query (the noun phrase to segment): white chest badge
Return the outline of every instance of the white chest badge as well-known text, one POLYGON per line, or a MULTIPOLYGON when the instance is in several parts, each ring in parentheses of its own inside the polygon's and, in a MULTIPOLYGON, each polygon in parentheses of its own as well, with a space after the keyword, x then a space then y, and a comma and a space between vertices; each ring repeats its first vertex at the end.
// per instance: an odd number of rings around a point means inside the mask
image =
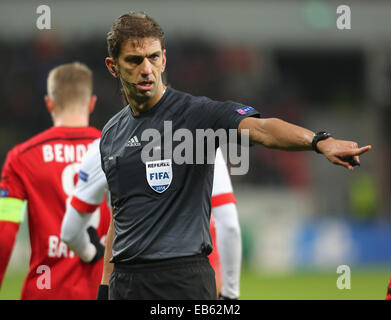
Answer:
POLYGON ((153 190, 159 193, 162 193, 168 189, 171 183, 173 175, 172 169, 172 165, 171 158, 167 160, 147 161, 146 164, 146 176, 148 183, 153 190))

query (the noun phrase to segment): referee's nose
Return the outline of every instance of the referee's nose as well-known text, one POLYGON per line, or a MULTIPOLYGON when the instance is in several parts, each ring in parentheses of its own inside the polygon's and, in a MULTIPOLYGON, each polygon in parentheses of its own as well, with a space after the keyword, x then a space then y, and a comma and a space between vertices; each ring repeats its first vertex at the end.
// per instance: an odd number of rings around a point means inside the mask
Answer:
POLYGON ((141 73, 142 77, 146 78, 147 77, 151 74, 152 74, 152 65, 149 59, 145 58, 144 59, 141 65, 140 64, 141 69, 141 73))

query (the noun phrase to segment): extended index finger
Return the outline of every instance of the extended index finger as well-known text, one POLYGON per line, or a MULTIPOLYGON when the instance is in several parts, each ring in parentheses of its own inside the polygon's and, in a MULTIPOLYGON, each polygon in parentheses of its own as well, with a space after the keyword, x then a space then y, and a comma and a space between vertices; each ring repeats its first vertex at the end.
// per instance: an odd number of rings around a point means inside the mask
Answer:
POLYGON ((352 155, 355 156, 361 155, 362 154, 370 150, 371 149, 371 145, 368 145, 357 149, 354 151, 353 151, 352 155))

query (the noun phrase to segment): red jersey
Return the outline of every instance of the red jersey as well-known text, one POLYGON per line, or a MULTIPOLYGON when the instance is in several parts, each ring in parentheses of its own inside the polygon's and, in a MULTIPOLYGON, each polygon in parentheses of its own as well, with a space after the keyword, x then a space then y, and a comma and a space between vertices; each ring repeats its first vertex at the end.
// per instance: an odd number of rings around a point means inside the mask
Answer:
MULTIPOLYGON (((2 172, 2 179, 0 183, 1 196, 16 199, 27 200, 28 222, 31 247, 31 254, 29 270, 23 286, 21 299, 96 299, 97 289, 102 275, 103 259, 94 264, 85 264, 61 241, 60 237, 62 220, 66 209, 66 202, 71 196, 77 177, 81 160, 91 142, 100 136, 100 131, 92 127, 52 127, 23 143, 13 148, 8 154, 2 172)), ((19 227, 18 222, 0 221, 0 281, 2 280, 14 244, 15 236, 19 227)), ((100 219, 97 231, 100 237, 106 235, 110 220, 110 214, 106 202, 97 209, 100 213, 100 219)))
POLYGON ((391 300, 391 279, 390 277, 387 289, 387 292, 385 300, 391 300))

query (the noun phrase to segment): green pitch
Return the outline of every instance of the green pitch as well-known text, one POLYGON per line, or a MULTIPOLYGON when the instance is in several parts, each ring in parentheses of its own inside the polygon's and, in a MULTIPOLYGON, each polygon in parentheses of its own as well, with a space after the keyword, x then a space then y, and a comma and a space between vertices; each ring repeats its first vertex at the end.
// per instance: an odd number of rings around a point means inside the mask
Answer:
POLYGON ((241 299, 246 299, 251 300, 255 299, 264 300, 319 300, 385 300, 388 281, 391 276, 391 268, 382 268, 360 269, 351 268, 351 289, 338 290, 336 283, 339 274, 330 272, 305 272, 290 274, 283 276, 277 276, 263 275, 246 269, 242 274, 241 281, 241 299))
POLYGON ((19 300, 20 298, 20 294, 22 287, 24 279, 27 273, 27 270, 26 273, 7 272, 3 280, 2 285, 0 291, 0 300, 19 300))
MULTIPOLYGON (((388 281, 391 276, 391 267, 389 268, 356 269, 351 269, 351 290, 338 290, 336 284, 338 274, 330 272, 305 272, 290 274, 283 276, 273 276, 259 273, 253 270, 244 268, 242 272, 241 283, 241 299, 254 300, 289 300, 293 299, 306 300, 321 300, 325 299, 340 300, 346 300, 350 299, 359 300, 369 300, 373 299, 384 300, 388 281)), ((6 273, 0 293, 0 300, 9 299, 19 299, 22 286, 25 274, 8 272, 6 273)))

